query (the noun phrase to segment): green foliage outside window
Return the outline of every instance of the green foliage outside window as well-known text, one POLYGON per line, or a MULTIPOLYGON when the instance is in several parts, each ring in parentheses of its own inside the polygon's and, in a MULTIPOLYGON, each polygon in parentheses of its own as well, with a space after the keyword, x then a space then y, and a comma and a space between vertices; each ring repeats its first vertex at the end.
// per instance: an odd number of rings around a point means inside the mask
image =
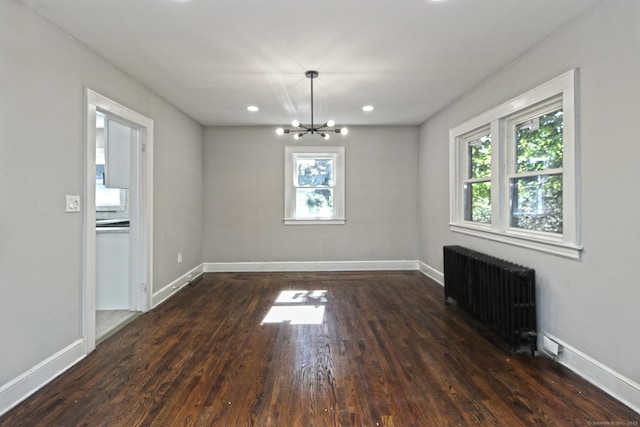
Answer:
POLYGON ((324 206, 333 207, 333 202, 332 191, 328 189, 318 189, 306 193, 306 202, 307 207, 312 208, 320 208, 324 206))
POLYGON ((562 234, 563 217, 562 212, 562 175, 544 175, 512 180, 512 211, 511 226, 523 229, 562 234))
POLYGON ((469 178, 485 178, 491 176, 491 135, 487 135, 477 139, 469 143, 469 149, 470 153, 469 157, 470 161, 470 165, 469 178))
POLYGON ((465 218, 465 219, 480 223, 489 224, 491 223, 491 189, 490 182, 479 182, 475 183, 469 183, 467 187, 468 201, 467 211, 470 213, 470 218, 465 218))
POLYGON ((545 115, 538 118, 538 126, 534 126, 534 121, 525 125, 521 125, 517 132, 516 138, 517 150, 517 173, 532 171, 540 171, 546 169, 562 168, 563 156, 563 111, 559 110, 545 115))
MULTIPOLYGON (((491 187, 489 181, 468 183, 466 187, 466 195, 465 220, 481 223, 491 223, 491 187)), ((487 135, 468 142, 469 158, 469 179, 478 179, 485 178, 490 179, 491 175, 491 136, 487 135)))

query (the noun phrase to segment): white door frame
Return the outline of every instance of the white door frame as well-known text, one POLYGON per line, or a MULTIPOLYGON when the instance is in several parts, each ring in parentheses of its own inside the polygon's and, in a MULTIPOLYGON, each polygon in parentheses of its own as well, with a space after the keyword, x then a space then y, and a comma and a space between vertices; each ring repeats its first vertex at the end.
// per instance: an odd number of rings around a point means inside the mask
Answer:
POLYGON ((133 271, 132 277, 136 278, 139 290, 138 309, 143 312, 151 309, 153 234, 153 120, 85 87, 85 134, 84 223, 83 295, 83 335, 85 339, 87 354, 95 349, 96 333, 96 226, 95 202, 96 122, 96 112, 100 111, 124 121, 139 131, 139 147, 136 166, 137 172, 136 182, 139 196, 136 201, 139 224, 131 229, 138 233, 132 240, 138 243, 133 256, 137 261, 132 267, 133 271))

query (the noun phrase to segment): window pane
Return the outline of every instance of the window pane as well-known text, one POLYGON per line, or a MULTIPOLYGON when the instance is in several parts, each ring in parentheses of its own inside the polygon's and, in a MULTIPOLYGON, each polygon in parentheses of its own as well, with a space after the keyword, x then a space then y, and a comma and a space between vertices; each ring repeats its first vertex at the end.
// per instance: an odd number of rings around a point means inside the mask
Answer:
POLYGON ((470 163, 469 168, 469 178, 486 178, 491 176, 491 135, 487 135, 468 142, 469 158, 470 163))
POLYGON ((298 188, 296 191, 296 218, 331 218, 334 216, 333 205, 333 189, 316 189, 298 188))
POLYGON ((95 195, 96 203, 96 208, 113 207, 119 207, 123 205, 121 198, 121 190, 117 188, 106 188, 101 181, 96 181, 96 191, 95 195))
POLYGON ((465 204, 465 220, 482 223, 491 223, 491 189, 490 182, 478 182, 474 183, 466 183, 465 204))
POLYGON ((563 161, 563 109, 559 110, 537 117, 529 121, 517 125, 516 137, 517 159, 517 165, 516 172, 539 171, 554 168, 561 168, 563 161))
POLYGON ((103 164, 96 164, 96 181, 100 183, 102 185, 104 185, 104 169, 105 165, 103 164))
POLYGON ((511 183, 511 226, 524 229, 562 234, 563 228, 562 183, 562 175, 548 175, 514 179, 511 183))
POLYGON ((333 159, 323 159, 299 158, 296 160, 297 178, 297 186, 315 187, 322 186, 332 186, 334 181, 333 176, 333 159))

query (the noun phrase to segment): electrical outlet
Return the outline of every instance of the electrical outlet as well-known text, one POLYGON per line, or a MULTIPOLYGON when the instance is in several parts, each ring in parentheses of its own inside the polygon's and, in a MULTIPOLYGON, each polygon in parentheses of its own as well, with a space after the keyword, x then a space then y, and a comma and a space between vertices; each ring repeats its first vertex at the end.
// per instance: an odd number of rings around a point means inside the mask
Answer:
POLYGON ((66 212, 70 212, 74 213, 76 212, 80 212, 80 196, 78 195, 66 195, 66 212))
POLYGON ((545 336, 543 336, 542 347, 550 354, 555 357, 557 357, 562 350, 562 349, 558 343, 545 336))
POLYGON ((182 254, 180 251, 177 256, 177 261, 179 264, 182 263, 182 254))

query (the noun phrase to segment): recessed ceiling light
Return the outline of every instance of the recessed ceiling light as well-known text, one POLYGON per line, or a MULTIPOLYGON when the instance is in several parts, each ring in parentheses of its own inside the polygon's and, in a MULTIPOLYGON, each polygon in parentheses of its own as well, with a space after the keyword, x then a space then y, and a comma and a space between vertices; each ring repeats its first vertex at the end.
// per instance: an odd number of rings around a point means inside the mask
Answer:
POLYGON ((366 105, 362 107, 362 110, 366 112, 370 112, 374 110, 374 107, 371 105, 366 105))
POLYGON ((251 112, 255 112, 259 111, 259 107, 257 106, 251 105, 247 107, 247 110, 251 112))

